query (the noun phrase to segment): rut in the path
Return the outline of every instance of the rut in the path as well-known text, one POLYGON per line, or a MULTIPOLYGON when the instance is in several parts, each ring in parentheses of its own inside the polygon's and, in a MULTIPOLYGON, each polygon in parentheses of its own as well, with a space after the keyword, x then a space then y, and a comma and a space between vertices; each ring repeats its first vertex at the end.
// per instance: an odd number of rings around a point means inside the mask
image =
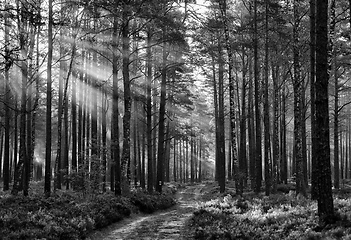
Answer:
POLYGON ((115 240, 119 239, 124 240, 144 240, 167 239, 176 239, 178 240, 183 238, 183 230, 184 224, 189 217, 190 217, 196 206, 197 200, 199 198, 201 189, 202 189, 203 185, 199 185, 195 186, 191 186, 182 191, 177 194, 178 203, 174 208, 151 215, 143 215, 124 220, 114 225, 112 229, 108 233, 98 234, 89 239, 94 240, 100 239, 107 240, 115 240))

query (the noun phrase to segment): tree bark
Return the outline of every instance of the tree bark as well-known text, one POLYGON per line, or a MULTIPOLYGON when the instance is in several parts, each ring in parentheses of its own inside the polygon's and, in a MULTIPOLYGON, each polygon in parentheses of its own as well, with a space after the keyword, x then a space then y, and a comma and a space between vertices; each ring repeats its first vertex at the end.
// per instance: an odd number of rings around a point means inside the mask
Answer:
POLYGON ((4 73, 5 81, 5 139, 4 147, 3 182, 3 190, 5 191, 9 190, 10 176, 10 122, 11 114, 9 106, 11 94, 10 89, 10 84, 9 73, 11 66, 9 47, 9 33, 10 29, 9 25, 10 25, 9 17, 7 13, 9 7, 6 2, 5 6, 4 23, 5 27, 4 31, 5 49, 5 69, 4 73))
MULTIPOLYGON (((25 170, 28 170, 25 165, 26 165, 28 160, 27 156, 26 135, 26 119, 27 103, 26 105, 27 97, 27 91, 28 69, 28 61, 27 57, 28 51, 28 46, 26 45, 28 40, 26 35, 28 30, 27 26, 28 22, 27 16, 22 11, 18 13, 20 15, 18 20, 19 40, 20 47, 21 51, 20 54, 22 62, 20 66, 22 82, 21 83, 21 94, 20 117, 20 138, 19 157, 19 161, 16 166, 15 173, 15 177, 12 192, 13 195, 17 195, 21 188, 23 189, 23 193, 26 197, 28 194, 28 187, 29 187, 25 178, 25 170)), ((23 4, 17 3, 19 4, 18 9, 24 8, 23 4)))
POLYGON ((120 158, 119 135, 119 112, 118 101, 119 97, 118 92, 118 57, 117 53, 118 49, 117 50, 118 36, 118 20, 117 16, 114 16, 113 29, 113 37, 112 35, 113 43, 113 61, 112 65, 113 79, 113 93, 112 110, 113 108, 111 123, 112 134, 111 143, 111 150, 113 159, 113 163, 112 167, 115 169, 113 171, 114 175, 114 191, 115 195, 121 195, 122 191, 121 190, 121 168, 120 158))
POLYGON ((123 195, 128 194, 130 190, 129 181, 127 174, 128 174, 128 163, 130 160, 130 131, 131 109, 131 102, 132 104, 131 95, 131 91, 129 71, 130 57, 130 47, 129 24, 128 13, 126 4, 124 4, 123 9, 122 17, 123 21, 122 26, 122 51, 123 57, 122 61, 123 69, 122 68, 124 91, 124 105, 123 128, 123 144, 121 164, 121 186, 123 195))
POLYGON ((237 155, 236 132, 236 128, 235 123, 236 125, 235 112, 236 112, 235 105, 235 93, 233 73, 234 63, 234 55, 231 47, 229 29, 227 17, 227 5, 226 0, 220 0, 219 3, 221 11, 222 19, 222 23, 224 28, 226 47, 228 58, 228 70, 229 86, 229 90, 230 120, 230 135, 231 139, 230 140, 233 162, 233 169, 236 176, 234 176, 236 183, 236 189, 237 193, 242 194, 243 190, 243 186, 244 178, 246 178, 245 173, 241 171, 243 167, 239 167, 237 155))
POLYGON ((334 46, 335 37, 335 27, 336 23, 335 8, 335 0, 331 0, 330 8, 330 12, 329 37, 330 35, 329 42, 328 50, 329 60, 328 58, 329 63, 328 67, 334 78, 334 188, 339 189, 340 187, 340 170, 339 147, 339 91, 337 71, 336 60, 336 50, 334 46))
POLYGON ((269 50, 268 46, 269 24, 268 14, 269 8, 268 9, 269 1, 265 0, 265 12, 266 10, 265 17, 265 56, 264 73, 265 71, 264 80, 264 115, 263 119, 264 123, 264 153, 265 185, 265 196, 269 196, 271 189, 271 165, 269 156, 270 154, 270 133, 269 110, 269 98, 268 94, 269 94, 268 90, 269 86, 268 87, 269 73, 269 50))
POLYGON ((258 44, 257 9, 257 0, 254 0, 254 77, 255 107, 256 137, 256 142, 255 140, 256 145, 255 170, 256 175, 255 188, 255 192, 258 193, 260 192, 262 183, 262 158, 261 135, 261 129, 260 104, 259 75, 258 44))
POLYGON ((147 170, 148 168, 147 186, 148 192, 152 192, 153 191, 154 181, 154 174, 153 176, 154 170, 153 162, 152 129, 152 62, 151 33, 151 29, 152 28, 148 27, 147 36, 147 58, 146 62, 147 74, 146 97, 146 128, 147 150, 147 157, 148 165, 147 170))
POLYGON ((294 78, 293 82, 294 94, 294 142, 295 154, 296 176, 296 194, 301 194, 305 197, 307 195, 306 190, 306 184, 304 180, 303 167, 303 160, 302 135, 303 127, 302 125, 304 120, 302 119, 303 115, 302 113, 303 109, 302 97, 303 91, 303 81, 301 78, 300 52, 300 38, 299 34, 300 24, 300 17, 299 13, 300 9, 300 0, 294 0, 294 16, 293 39, 293 50, 294 78))
POLYGON ((225 129, 224 102, 224 60, 222 56, 224 54, 223 53, 220 41, 218 43, 219 52, 218 57, 219 70, 218 77, 218 128, 219 138, 218 142, 219 146, 218 151, 219 149, 217 162, 218 164, 218 180, 221 194, 225 191, 225 172, 226 174, 225 167, 225 129))
POLYGON ((318 214, 322 222, 325 222, 327 218, 334 215, 332 192, 330 156, 329 127, 328 98, 328 82, 329 78, 328 73, 328 49, 327 51, 328 43, 328 0, 319 1, 316 7, 316 76, 315 89, 316 95, 315 102, 316 124, 316 149, 316 158, 318 173, 318 214))

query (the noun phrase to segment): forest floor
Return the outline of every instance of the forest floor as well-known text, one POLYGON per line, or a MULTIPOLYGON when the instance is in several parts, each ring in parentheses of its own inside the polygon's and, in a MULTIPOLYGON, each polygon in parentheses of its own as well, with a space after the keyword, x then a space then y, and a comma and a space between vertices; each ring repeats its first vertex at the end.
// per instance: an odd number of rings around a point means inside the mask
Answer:
POLYGON ((295 192, 290 190, 292 186, 283 185, 281 191, 268 197, 264 196, 264 193, 256 194, 252 192, 245 192, 243 197, 236 196, 233 182, 228 182, 225 193, 219 193, 219 186, 214 182, 206 182, 202 184, 190 185, 178 190, 176 197, 178 204, 168 209, 157 212, 151 215, 137 214, 130 217, 99 231, 95 231, 88 239, 90 240, 135 239, 151 240, 158 239, 175 239, 179 240, 198 239, 300 239, 351 239, 351 214, 350 181, 343 184, 342 189, 334 192, 334 203, 338 217, 337 221, 322 227, 318 224, 317 207, 316 202, 304 198, 296 197, 295 192))
POLYGON ((114 224, 104 229, 95 232, 86 239, 93 240, 115 240, 119 239, 138 240, 142 239, 144 240, 151 239, 149 240, 162 239, 192 239, 189 232, 186 228, 186 223, 190 218, 201 200, 204 184, 200 184, 196 185, 191 185, 179 190, 176 195, 177 205, 166 210, 160 211, 152 215, 138 214, 114 224))

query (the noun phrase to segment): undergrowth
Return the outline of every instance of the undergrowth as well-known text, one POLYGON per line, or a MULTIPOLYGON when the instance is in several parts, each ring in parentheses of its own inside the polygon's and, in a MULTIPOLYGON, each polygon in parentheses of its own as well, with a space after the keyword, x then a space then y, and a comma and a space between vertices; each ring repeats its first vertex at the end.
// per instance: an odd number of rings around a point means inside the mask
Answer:
POLYGON ((33 195, 28 197, 18 196, 12 196, 8 194, 3 194, 0 197, 0 239, 53 239, 83 239, 94 230, 102 228, 112 223, 119 221, 128 216, 133 212, 139 212, 151 213, 160 209, 169 208, 175 204, 174 196, 168 193, 176 191, 173 189, 165 189, 166 193, 162 194, 155 193, 150 194, 140 190, 136 191, 132 191, 131 195, 127 197, 115 196, 111 193, 100 194, 84 199, 79 195, 69 191, 60 193, 47 198, 37 195, 33 195))
POLYGON ((252 195, 241 197, 233 197, 229 194, 225 196, 220 196, 215 199, 199 204, 198 209, 193 215, 189 222, 192 232, 193 238, 198 239, 312 239, 351 239, 351 224, 349 220, 351 217, 351 200, 343 198, 334 198, 334 204, 337 214, 337 220, 332 223, 322 227, 318 224, 317 207, 317 203, 307 199, 296 197, 291 191, 290 194, 275 194, 268 197, 262 196, 253 197, 252 195))

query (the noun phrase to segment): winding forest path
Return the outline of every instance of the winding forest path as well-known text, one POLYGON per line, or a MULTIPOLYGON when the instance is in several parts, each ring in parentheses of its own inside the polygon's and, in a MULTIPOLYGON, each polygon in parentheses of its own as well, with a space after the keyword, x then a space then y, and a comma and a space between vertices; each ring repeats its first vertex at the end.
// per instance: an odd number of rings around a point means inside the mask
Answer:
POLYGON ((167 210, 161 211, 151 215, 138 215, 121 221, 100 232, 96 232, 88 239, 93 240, 103 239, 101 240, 145 240, 168 239, 186 239, 187 237, 184 229, 184 225, 186 221, 192 214, 201 195, 201 191, 204 185, 196 185, 192 186, 188 186, 180 191, 176 195, 177 201, 177 205, 167 210))

